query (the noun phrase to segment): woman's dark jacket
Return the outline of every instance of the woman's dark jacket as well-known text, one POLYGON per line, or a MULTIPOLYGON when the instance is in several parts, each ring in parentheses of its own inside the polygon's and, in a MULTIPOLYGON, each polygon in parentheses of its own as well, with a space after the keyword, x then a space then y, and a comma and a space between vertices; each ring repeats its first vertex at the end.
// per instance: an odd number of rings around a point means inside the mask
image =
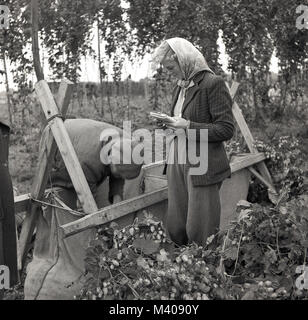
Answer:
MULTIPOLYGON (((195 75, 193 79, 195 85, 188 89, 182 110, 182 117, 187 120, 190 120, 189 129, 196 129, 197 151, 198 147, 200 129, 208 129, 208 169, 206 174, 200 175, 192 175, 192 181, 194 186, 203 186, 218 183, 229 177, 231 173, 229 162, 225 151, 223 142, 232 138, 234 131, 234 121, 232 111, 232 100, 227 87, 222 77, 213 74, 207 71, 203 71, 195 75)), ((178 85, 174 90, 173 94, 171 115, 173 116, 173 112, 180 89, 178 85)), ((196 165, 186 164, 187 169, 196 165)))

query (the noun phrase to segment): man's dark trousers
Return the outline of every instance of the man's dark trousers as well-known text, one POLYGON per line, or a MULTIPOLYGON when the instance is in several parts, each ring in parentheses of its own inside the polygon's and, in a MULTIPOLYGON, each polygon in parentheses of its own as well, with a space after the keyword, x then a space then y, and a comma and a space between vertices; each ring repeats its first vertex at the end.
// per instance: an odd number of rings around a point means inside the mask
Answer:
POLYGON ((0 265, 4 265, 8 267, 10 271, 10 287, 18 283, 17 251, 17 245, 15 219, 14 200, 11 178, 9 173, 8 162, 9 138, 10 128, 0 122, 0 265))

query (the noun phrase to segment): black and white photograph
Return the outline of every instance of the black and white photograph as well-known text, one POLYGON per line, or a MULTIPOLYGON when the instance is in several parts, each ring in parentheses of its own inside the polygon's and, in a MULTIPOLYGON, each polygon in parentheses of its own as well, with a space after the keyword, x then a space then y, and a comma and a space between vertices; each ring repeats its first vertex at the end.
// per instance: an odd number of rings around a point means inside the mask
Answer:
POLYGON ((200 317, 214 301, 273 301, 308 300, 308 0, 0 0, 0 308, 3 301, 38 300, 100 301, 102 318, 168 316, 200 317))

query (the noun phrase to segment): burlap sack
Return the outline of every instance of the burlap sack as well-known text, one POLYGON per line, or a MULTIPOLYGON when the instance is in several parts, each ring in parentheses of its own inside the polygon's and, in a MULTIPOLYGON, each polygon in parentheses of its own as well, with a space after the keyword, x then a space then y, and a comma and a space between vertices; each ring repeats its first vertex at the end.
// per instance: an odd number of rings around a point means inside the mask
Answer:
MULTIPOLYGON (((85 250, 94 236, 95 230, 93 229, 82 232, 65 239, 61 239, 59 226, 81 218, 64 210, 47 206, 39 217, 36 234, 33 257, 27 268, 27 274, 24 286, 25 299, 43 299, 47 300, 62 299, 72 299, 78 294, 83 282, 85 250)), ((106 123, 87 119, 74 119, 65 121, 65 125, 94 197, 99 208, 106 206, 113 197, 118 195, 120 199, 126 198, 123 179, 107 177, 106 167, 101 163, 99 155, 101 148, 100 135, 103 130, 109 127, 114 127, 106 123)), ((52 187, 60 187, 59 196, 64 203, 72 209, 76 208, 77 198, 64 164, 58 152, 55 161, 55 165, 52 172, 52 187)), ((127 197, 140 193, 138 188, 142 174, 128 187, 127 197)), ((49 127, 44 131, 39 149, 45 146, 49 127)), ((126 219, 123 223, 132 223, 126 219)))

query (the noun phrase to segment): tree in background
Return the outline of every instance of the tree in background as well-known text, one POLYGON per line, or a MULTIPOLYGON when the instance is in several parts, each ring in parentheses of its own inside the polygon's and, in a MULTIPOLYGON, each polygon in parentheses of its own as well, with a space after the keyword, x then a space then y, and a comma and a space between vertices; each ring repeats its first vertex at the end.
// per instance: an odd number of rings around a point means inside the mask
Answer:
MULTIPOLYGON (((105 43, 104 52, 99 45, 99 58, 98 65, 102 80, 106 78, 105 63, 113 62, 113 78, 117 83, 121 77, 124 57, 142 56, 165 38, 180 36, 192 41, 204 54, 211 68, 217 73, 222 72, 218 61, 219 53, 217 42, 221 30, 226 49, 230 58, 228 67, 232 72, 232 78, 242 83, 242 87, 252 98, 256 120, 262 119, 262 98, 266 95, 268 88, 269 70, 272 53, 275 51, 280 61, 281 73, 280 81, 284 89, 284 105, 286 105, 287 92, 292 89, 290 84, 302 68, 307 55, 307 29, 299 30, 294 26, 297 17, 296 8, 302 0, 258 0, 252 1, 242 0, 126 0, 124 7, 120 0, 71 1, 67 0, 39 0, 39 22, 38 31, 40 38, 40 44, 48 54, 48 65, 55 80, 65 76, 76 82, 79 76, 81 58, 86 55, 97 56, 92 48, 93 33, 96 32, 105 43)), ((29 49, 31 42, 31 21, 30 0, 6 0, 2 2, 11 8, 11 21, 5 48, 5 54, 13 65, 14 80, 21 90, 28 91, 29 75, 33 69, 33 64, 29 49)), ((101 98, 103 85, 101 80, 101 98)), ((102 115, 104 110, 101 105, 102 115)))
POLYGON ((127 0, 130 6, 127 11, 130 26, 135 30, 135 35, 136 43, 139 48, 139 53, 149 52, 154 47, 165 38, 178 37, 182 37, 194 43, 202 52, 205 56, 211 68, 216 71, 220 71, 220 66, 218 62, 219 53, 217 44, 222 14, 222 8, 218 1, 210 0, 162 0, 158 1, 152 0, 148 1, 138 0, 127 0))
POLYGON ((258 0, 254 1, 246 0, 199 0, 195 1, 185 0, 161 0, 157 1, 127 0, 130 6, 127 11, 130 25, 135 30, 135 40, 141 54, 151 50, 161 39, 178 36, 186 38, 199 47, 216 73, 220 71, 218 60, 219 54, 217 44, 220 29, 223 34, 223 38, 229 58, 229 69, 232 73, 232 78, 242 83, 241 88, 252 97, 253 108, 255 112, 254 120, 260 123, 264 123, 263 107, 265 103, 270 82, 270 63, 274 49, 280 61, 281 75, 284 80, 284 98, 291 89, 289 83, 303 66, 304 62, 307 57, 307 30, 299 30, 295 28, 296 14, 296 7, 301 4, 301 0, 258 0))
POLYGON ((299 81, 305 65, 308 61, 308 30, 304 29, 301 30, 295 27, 295 22, 297 18, 296 8, 304 2, 297 0, 271 0, 271 18, 269 21, 269 30, 276 50, 276 54, 279 59, 280 75, 279 79, 283 94, 282 95, 282 112, 285 110, 287 102, 287 95, 289 91, 302 92, 304 86, 307 85, 307 81, 299 81))
POLYGON ((246 91, 251 89, 255 114, 255 122, 264 123, 264 118, 260 104, 260 99, 266 90, 267 86, 267 79, 269 75, 270 61, 274 50, 273 41, 270 36, 268 26, 269 15, 271 4, 269 0, 258 0, 254 1, 244 0, 222 0, 223 12, 223 19, 222 23, 223 39, 226 46, 226 50, 230 58, 229 63, 229 68, 232 72, 233 78, 238 81, 243 83, 246 91))
MULTIPOLYGON (((48 64, 51 70, 52 78, 59 79, 64 76, 74 81, 78 80, 80 69, 80 61, 82 56, 89 55, 96 56, 92 48, 93 32, 94 23, 98 21, 101 39, 106 42, 106 56, 111 57, 119 48, 123 48, 123 52, 128 52, 126 44, 128 39, 120 0, 116 0, 110 1, 106 0, 84 1, 78 0, 74 1, 64 0, 38 0, 38 8, 39 24, 38 29, 40 40, 40 45, 47 51, 48 57, 48 64)), ((32 61, 27 52, 31 43, 31 11, 30 0, 6 0, 2 2, 11 9, 10 29, 7 35, 6 44, 7 42, 6 51, 13 66, 12 70, 16 75, 13 80, 21 85, 26 82, 27 75, 32 71, 32 61)))

